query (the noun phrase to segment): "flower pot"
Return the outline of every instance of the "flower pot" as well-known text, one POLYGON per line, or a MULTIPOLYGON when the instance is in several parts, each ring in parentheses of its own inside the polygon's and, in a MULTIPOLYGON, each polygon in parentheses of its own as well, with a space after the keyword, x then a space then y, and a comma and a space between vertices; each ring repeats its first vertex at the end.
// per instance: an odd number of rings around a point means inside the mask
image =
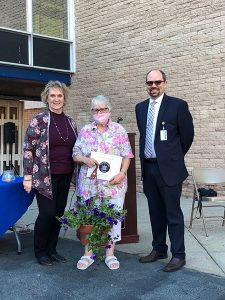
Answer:
MULTIPOLYGON (((77 236, 81 243, 81 244, 85 246, 86 245, 89 243, 88 239, 85 237, 89 234, 90 234, 93 229, 94 225, 80 225, 80 226, 77 230, 77 236)), ((105 243, 101 243, 96 245, 99 247, 105 246, 105 243)))
POLYGON ((94 226, 95 225, 82 225, 78 228, 77 232, 77 236, 79 239, 82 245, 86 245, 88 244, 88 240, 86 238, 87 235, 90 234, 94 226))

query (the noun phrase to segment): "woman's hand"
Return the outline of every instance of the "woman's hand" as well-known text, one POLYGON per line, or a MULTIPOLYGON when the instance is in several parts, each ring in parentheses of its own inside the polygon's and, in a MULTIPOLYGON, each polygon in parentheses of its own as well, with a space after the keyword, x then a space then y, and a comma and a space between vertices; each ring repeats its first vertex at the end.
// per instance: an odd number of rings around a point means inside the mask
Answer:
POLYGON ((97 159, 96 161, 94 158, 85 157, 84 159, 84 163, 90 168, 95 166, 98 165, 97 159))
POLYGON ((127 171, 129 167, 130 163, 130 158, 123 158, 121 167, 121 171, 110 180, 109 183, 112 185, 120 184, 124 179, 126 177, 127 171))
POLYGON ((32 179, 27 180, 29 179, 24 179, 23 184, 24 188, 27 193, 31 193, 30 192, 32 189, 32 179))
POLYGON ((113 185, 120 184, 124 179, 126 175, 125 172, 121 171, 119 173, 112 178, 109 182, 112 186, 113 185))

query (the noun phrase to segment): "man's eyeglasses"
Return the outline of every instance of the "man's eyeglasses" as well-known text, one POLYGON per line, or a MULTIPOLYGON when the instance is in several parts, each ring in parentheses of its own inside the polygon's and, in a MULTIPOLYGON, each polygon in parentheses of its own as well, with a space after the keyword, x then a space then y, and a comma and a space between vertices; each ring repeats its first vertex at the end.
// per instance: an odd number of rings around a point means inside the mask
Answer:
POLYGON ((154 84, 157 86, 161 85, 162 81, 163 82, 165 81, 159 80, 155 81, 148 81, 147 80, 146 85, 151 86, 154 84))
POLYGON ((100 109, 92 109, 92 113, 94 114, 98 114, 100 111, 100 113, 104 113, 108 111, 110 109, 108 108, 102 108, 100 109))

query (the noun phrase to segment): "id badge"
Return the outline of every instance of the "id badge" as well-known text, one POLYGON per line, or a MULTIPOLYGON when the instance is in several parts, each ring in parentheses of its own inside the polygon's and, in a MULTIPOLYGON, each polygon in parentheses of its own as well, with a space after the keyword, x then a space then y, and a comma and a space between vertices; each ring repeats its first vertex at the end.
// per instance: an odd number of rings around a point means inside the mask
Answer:
POLYGON ((167 141, 167 130, 163 129, 164 130, 160 130, 160 140, 163 141, 167 141))

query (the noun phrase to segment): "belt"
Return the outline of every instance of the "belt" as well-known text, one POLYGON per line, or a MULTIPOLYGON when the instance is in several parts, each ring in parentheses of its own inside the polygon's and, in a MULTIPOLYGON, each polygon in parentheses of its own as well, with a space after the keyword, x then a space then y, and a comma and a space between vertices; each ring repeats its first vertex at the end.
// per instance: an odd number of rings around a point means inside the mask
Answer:
POLYGON ((157 158, 145 158, 143 159, 147 162, 157 162, 157 158))

